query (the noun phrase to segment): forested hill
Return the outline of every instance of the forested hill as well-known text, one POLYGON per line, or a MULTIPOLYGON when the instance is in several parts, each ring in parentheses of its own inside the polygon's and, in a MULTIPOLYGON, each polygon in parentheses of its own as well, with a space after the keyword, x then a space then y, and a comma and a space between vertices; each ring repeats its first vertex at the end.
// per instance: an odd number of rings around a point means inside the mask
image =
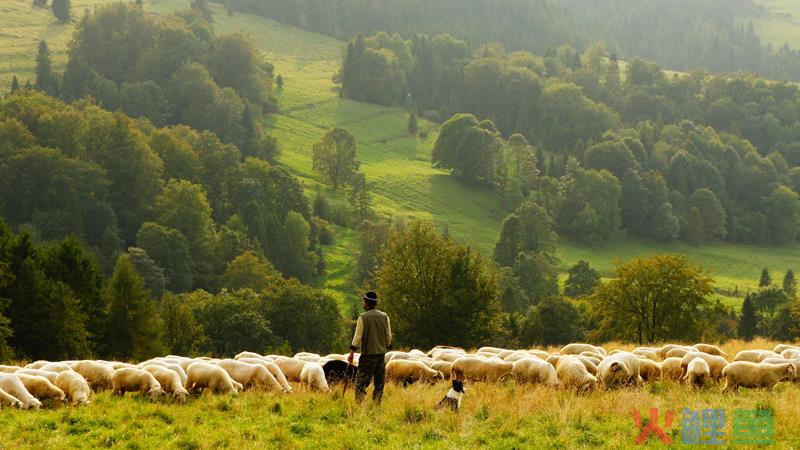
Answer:
POLYGON ((281 22, 342 39, 361 33, 370 34, 380 31, 402 34, 407 39, 418 33, 446 33, 465 40, 476 46, 489 42, 499 42, 510 50, 525 50, 543 53, 549 48, 569 45, 581 51, 602 40, 617 57, 628 59, 638 57, 652 59, 672 70, 689 70, 699 68, 728 72, 748 71, 770 79, 800 81, 800 52, 786 47, 775 49, 764 44, 749 22, 759 11, 753 0, 677 0, 666 2, 658 0, 495 0, 333 0, 306 1, 298 0, 225 0, 230 8, 262 15, 281 22))

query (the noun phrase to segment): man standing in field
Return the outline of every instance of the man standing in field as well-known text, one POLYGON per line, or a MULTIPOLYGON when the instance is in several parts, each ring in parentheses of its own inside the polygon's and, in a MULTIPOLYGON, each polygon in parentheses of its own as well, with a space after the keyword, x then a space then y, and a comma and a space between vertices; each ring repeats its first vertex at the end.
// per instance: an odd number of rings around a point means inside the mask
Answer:
POLYGON ((355 350, 360 350, 360 356, 356 379, 356 401, 361 402, 372 379, 374 378, 373 401, 380 403, 383 394, 385 371, 384 357, 386 353, 391 346, 392 334, 388 315, 377 309, 378 295, 374 292, 367 292, 363 298, 363 307, 366 311, 358 317, 355 333, 350 348, 348 363, 352 364, 355 350))

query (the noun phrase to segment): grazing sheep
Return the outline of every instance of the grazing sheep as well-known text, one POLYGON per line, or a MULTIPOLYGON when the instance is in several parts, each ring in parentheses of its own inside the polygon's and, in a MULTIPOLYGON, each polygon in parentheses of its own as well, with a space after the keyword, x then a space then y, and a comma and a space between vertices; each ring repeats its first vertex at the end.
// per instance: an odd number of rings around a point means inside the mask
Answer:
MULTIPOLYGON (((794 365, 796 373, 800 373, 800 359, 795 359, 773 358, 768 358, 760 362, 766 364, 781 364, 790 363, 794 365)), ((800 377, 796 376, 794 381, 800 383, 800 377)))
POLYGON ((495 347, 486 346, 478 349, 477 353, 489 353, 497 355, 498 354, 506 349, 495 347))
POLYGON ((138 368, 137 366, 132 364, 121 362, 109 362, 108 364, 114 371, 125 368, 138 368))
POLYGON ((612 387, 620 385, 641 385, 643 381, 640 375, 640 360, 635 354, 628 352, 620 352, 609 356, 603 360, 598 368, 598 380, 607 387, 612 387))
POLYGON ((597 376, 597 365, 592 362, 589 358, 577 355, 576 358, 578 358, 586 367, 587 371, 593 375, 597 376))
POLYGON ((38 360, 36 361, 31 363, 25 366, 26 369, 39 369, 44 366, 50 363, 50 361, 42 360, 38 360))
POLYGON ((279 366, 272 361, 264 360, 260 360, 253 358, 243 358, 239 360, 239 361, 251 364, 257 364, 262 366, 266 368, 278 382, 286 393, 292 393, 292 388, 283 372, 279 366))
POLYGON ((777 357, 781 356, 776 353, 769 350, 742 350, 734 357, 734 361, 742 361, 758 363, 760 359, 764 359, 768 357, 777 357), (761 357, 765 353, 770 356, 761 357))
POLYGON ((441 372, 445 378, 447 380, 451 379, 452 375, 452 363, 447 361, 435 361, 428 366, 434 370, 441 372))
POLYGON ((550 364, 538 358, 532 357, 528 357, 514 362, 512 370, 516 383, 540 383, 549 386, 556 386, 560 384, 558 378, 555 368, 550 364))
POLYGON ((586 351, 583 352, 581 352, 579 356, 583 356, 585 357, 597 359, 599 361, 600 361, 606 357, 596 352, 586 351))
POLYGON ((711 377, 711 372, 708 363, 702 358, 695 358, 690 361, 687 367, 687 372, 683 379, 687 384, 696 387, 703 387, 711 377))
POLYGON ((659 361, 661 358, 657 355, 656 350, 658 349, 644 348, 638 348, 630 352, 636 355, 643 359, 649 359, 653 361, 659 361))
POLYGON ((89 403, 90 389, 88 382, 81 375, 74 371, 70 370, 59 373, 54 384, 62 390, 73 404, 80 404, 84 405, 89 403))
POLYGON ((726 359, 720 356, 712 355, 700 352, 693 352, 683 356, 681 364, 681 379, 686 375, 688 369, 688 365, 694 358, 702 358, 708 363, 710 370, 712 380, 719 381, 722 377, 722 371, 728 363, 726 359))
POLYGON ((645 382, 649 381, 653 381, 661 379, 661 372, 662 374, 661 364, 652 360, 648 359, 641 359, 640 362, 640 367, 639 372, 641 377, 645 382))
MULTIPOLYGON (((519 360, 528 358, 535 357, 526 351, 516 351, 502 358, 506 362, 514 363, 519 360)), ((538 356, 537 359, 541 359, 538 356)))
POLYGON ((0 390, 15 398, 21 402, 24 409, 39 409, 41 406, 41 402, 32 395, 26 388, 22 381, 14 374, 0 373, 0 390))
POLYGON ((281 358, 275 359, 274 363, 279 367, 287 380, 295 382, 300 382, 300 377, 304 366, 307 362, 296 359, 283 357, 281 358))
POLYGON ((313 389, 319 390, 325 392, 330 391, 325 377, 323 368, 318 363, 308 363, 303 366, 300 376, 300 382, 307 385, 313 389))
POLYGON ((800 349, 787 349, 782 352, 781 351, 780 357, 781 356, 786 359, 800 359, 800 349))
POLYGON ((511 374, 513 364, 504 361, 498 358, 491 359, 474 356, 465 356, 453 362, 452 369, 452 373, 455 378, 462 380, 499 381, 504 377, 511 374))
POLYGON ((393 381, 402 382, 404 386, 420 381, 436 382, 438 380, 445 380, 443 373, 429 367, 420 361, 406 360, 392 360, 386 366, 386 378, 393 381))
POLYGON ((59 374, 55 372, 50 372, 37 369, 21 369, 15 373, 18 375, 23 374, 37 376, 41 376, 48 379, 51 383, 55 384, 55 381, 59 374))
POLYGON ((329 354, 324 357, 324 359, 330 360, 334 360, 338 361, 347 362, 348 358, 348 355, 340 354, 329 354))
POLYGON ((0 373, 14 373, 21 369, 21 367, 16 366, 0 365, 0 373))
POLYGON ((427 356, 426 353, 425 353, 418 349, 413 349, 408 352, 408 353, 413 355, 421 357, 425 357, 427 356))
POLYGON ((70 365, 73 370, 78 373, 86 379, 92 389, 96 391, 100 390, 111 389, 112 387, 112 378, 114 371, 112 368, 105 364, 93 361, 78 361, 70 365))
POLYGON ((682 375, 682 370, 681 366, 682 362, 682 357, 669 357, 661 362, 661 380, 672 380, 677 381, 681 379, 682 375))
POLYGON ((550 364, 555 368, 557 367, 557 364, 560 359, 563 355, 558 354, 555 354, 548 356, 545 361, 550 364))
POLYGON ((59 373, 65 371, 71 371, 72 369, 69 364, 57 362, 52 362, 54 363, 49 363, 44 365, 39 368, 41 370, 53 372, 57 372, 59 373))
POLYGON ((213 393, 236 394, 241 390, 235 385, 237 384, 224 369, 215 365, 206 362, 196 361, 186 367, 187 378, 185 388, 190 393, 210 389, 213 393))
POLYGON ((52 400, 62 402, 66 399, 65 393, 46 378, 40 376, 21 374, 16 375, 31 395, 35 396, 39 401, 52 400))
POLYGON ((453 362, 461 357, 465 356, 467 354, 462 351, 446 351, 442 350, 442 351, 437 352, 432 356, 434 360, 440 361, 453 362))
MULTIPOLYGON (((534 349, 529 349, 528 352, 531 355, 539 358, 543 360, 544 360, 551 355, 547 352, 542 350, 534 349)), ((601 357, 598 359, 602 359, 602 354, 601 357)))
POLYGON ((685 346, 673 344, 667 344, 660 347, 657 351, 656 349, 656 353, 660 358, 665 359, 668 357, 667 354, 669 351, 675 348, 681 348, 685 346))
POLYGON ((144 367, 143 369, 151 374, 158 382, 165 393, 171 395, 180 402, 185 402, 189 395, 182 382, 178 374, 174 370, 155 364, 151 364, 144 367))
POLYGON ((589 373, 586 369, 585 365, 573 356, 566 355, 560 358, 557 363, 556 370, 558 378, 562 385, 568 388, 580 391, 590 391, 596 389, 597 385, 597 378, 589 373))
POLYGON ((185 385, 187 377, 185 370, 181 366, 175 362, 168 362, 171 360, 161 360, 159 361, 153 361, 146 365, 142 366, 142 368, 153 365, 159 366, 167 369, 171 370, 177 374, 180 380, 181 385, 185 385))
POLYGON ((773 387, 779 382, 785 380, 790 380, 796 377, 796 372, 795 367, 792 363, 778 364, 774 364, 756 363, 744 361, 738 361, 729 364, 723 371, 726 382, 722 392, 724 393, 732 390, 736 391, 740 386, 747 387, 773 387))
POLYGON ((265 357, 264 356, 257 353, 247 351, 243 351, 238 354, 234 357, 234 359, 239 360, 245 358, 250 358, 265 359, 265 357))
POLYGON ((16 408, 23 408, 24 404, 20 400, 4 391, 4 390, 0 388, 0 407, 5 406, 16 408))
POLYGON ((150 372, 137 368, 123 368, 115 371, 112 377, 112 387, 114 395, 123 395, 128 392, 138 392, 149 395, 152 399, 156 399, 165 394, 160 383, 150 372))
POLYGON ((255 387, 263 389, 272 389, 284 391, 283 387, 267 369, 267 368, 259 364, 252 364, 230 359, 226 359, 215 363, 217 366, 221 367, 237 382, 241 384, 246 388, 251 387, 255 387))
POLYGON ((583 343, 573 343, 565 346, 560 350, 560 354, 567 355, 578 355, 583 352, 588 351, 600 354, 604 356, 604 357, 608 355, 606 351, 600 347, 589 344, 583 343))
POLYGON ((699 343, 694 345, 694 346, 698 351, 712 355, 721 356, 725 357, 729 355, 715 345, 699 343))
POLYGON ((778 344, 773 348, 773 352, 780 354, 784 351, 788 349, 795 349, 800 350, 800 347, 794 345, 786 344, 778 344))
POLYGON ((683 358, 686 354, 697 351, 695 350, 690 350, 686 348, 678 347, 674 348, 673 348, 666 352, 666 358, 674 358, 672 357, 683 358))

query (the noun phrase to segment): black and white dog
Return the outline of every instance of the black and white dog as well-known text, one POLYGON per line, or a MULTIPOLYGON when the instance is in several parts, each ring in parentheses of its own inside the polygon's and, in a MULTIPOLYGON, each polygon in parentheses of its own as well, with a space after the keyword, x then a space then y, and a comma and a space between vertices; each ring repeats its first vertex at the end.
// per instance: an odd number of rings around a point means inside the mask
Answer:
POLYGON ((453 379, 451 388, 447 394, 436 406, 437 409, 448 407, 453 411, 457 411, 459 410, 462 398, 466 391, 464 387, 464 382, 461 380, 453 379))

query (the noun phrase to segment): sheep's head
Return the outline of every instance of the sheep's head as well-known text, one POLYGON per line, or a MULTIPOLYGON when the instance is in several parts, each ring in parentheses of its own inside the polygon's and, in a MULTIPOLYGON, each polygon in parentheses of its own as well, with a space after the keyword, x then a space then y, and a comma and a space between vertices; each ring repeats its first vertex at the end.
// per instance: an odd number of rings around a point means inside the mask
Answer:
POLYGON ((158 399, 165 395, 165 393, 161 387, 160 385, 154 385, 149 389, 148 394, 153 400, 158 399))
POLYGON ((796 368, 794 364, 790 363, 791 364, 788 364, 787 372, 789 379, 793 379, 797 377, 797 373, 796 368))

